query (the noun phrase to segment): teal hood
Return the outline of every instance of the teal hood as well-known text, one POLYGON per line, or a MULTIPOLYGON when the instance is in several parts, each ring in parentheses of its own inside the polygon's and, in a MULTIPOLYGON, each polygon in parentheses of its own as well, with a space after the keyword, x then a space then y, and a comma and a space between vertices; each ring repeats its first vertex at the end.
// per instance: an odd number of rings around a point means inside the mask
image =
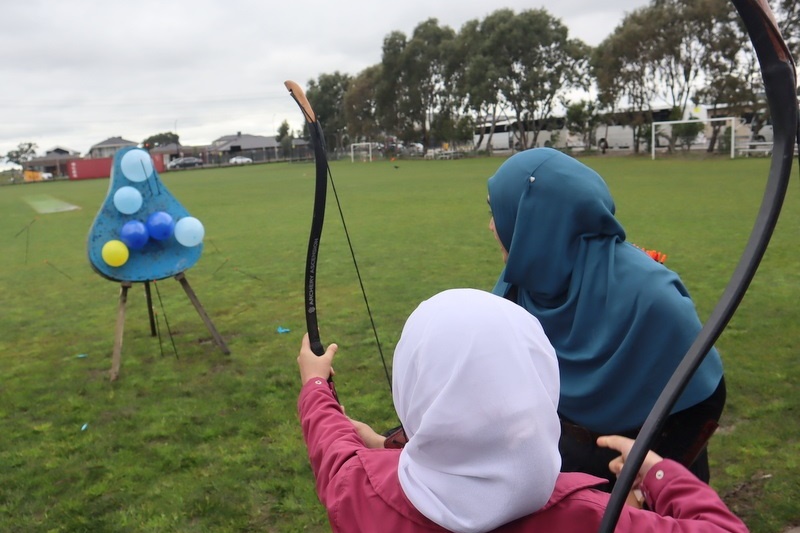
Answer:
MULTIPOLYGON (((568 419, 598 432, 617 432, 640 427, 664 386, 702 327, 694 305, 678 275, 626 241, 625 231, 615 216, 615 206, 606 183, 595 171, 566 154, 547 148, 536 148, 516 154, 503 163, 488 183, 490 204, 498 236, 508 252, 508 259, 493 292, 505 297, 513 285, 517 288, 517 302, 538 318, 558 354, 562 386, 559 412, 568 419)), ((673 409, 678 411, 699 403, 714 392, 722 376, 722 364, 716 349, 712 348, 673 409)))

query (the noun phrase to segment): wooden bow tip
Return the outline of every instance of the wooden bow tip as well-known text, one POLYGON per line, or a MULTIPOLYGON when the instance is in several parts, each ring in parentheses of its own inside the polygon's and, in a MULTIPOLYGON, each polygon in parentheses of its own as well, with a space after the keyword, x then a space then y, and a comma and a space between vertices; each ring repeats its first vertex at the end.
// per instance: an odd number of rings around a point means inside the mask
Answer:
POLYGON ((312 123, 316 122, 316 117, 312 107, 307 99, 303 90, 295 81, 287 80, 283 83, 301 108, 306 118, 307 122, 312 123))

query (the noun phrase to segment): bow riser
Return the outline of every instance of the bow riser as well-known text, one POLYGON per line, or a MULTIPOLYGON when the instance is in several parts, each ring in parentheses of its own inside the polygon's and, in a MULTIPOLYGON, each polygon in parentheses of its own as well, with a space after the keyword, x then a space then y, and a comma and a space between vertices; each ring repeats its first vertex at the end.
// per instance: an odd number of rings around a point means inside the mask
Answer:
POLYGON ((327 163, 324 146, 322 142, 322 132, 318 122, 310 123, 312 144, 315 152, 316 174, 315 198, 309 240, 306 263, 306 281, 305 294, 307 327, 312 351, 317 355, 323 355, 325 350, 320 340, 317 317, 316 296, 316 271, 323 228, 325 213, 327 190, 327 163))

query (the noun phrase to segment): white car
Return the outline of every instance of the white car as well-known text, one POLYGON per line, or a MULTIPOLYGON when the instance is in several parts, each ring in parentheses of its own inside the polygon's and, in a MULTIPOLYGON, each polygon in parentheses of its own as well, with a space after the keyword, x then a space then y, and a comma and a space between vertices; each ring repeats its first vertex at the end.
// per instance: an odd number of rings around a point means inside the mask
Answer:
POLYGON ((411 142, 407 144, 406 148, 407 152, 411 155, 422 155, 424 152, 424 148, 423 144, 411 142))
POLYGON ((251 158, 243 156, 235 156, 228 161, 230 162, 228 163, 237 165, 240 164, 249 164, 254 162, 251 158))

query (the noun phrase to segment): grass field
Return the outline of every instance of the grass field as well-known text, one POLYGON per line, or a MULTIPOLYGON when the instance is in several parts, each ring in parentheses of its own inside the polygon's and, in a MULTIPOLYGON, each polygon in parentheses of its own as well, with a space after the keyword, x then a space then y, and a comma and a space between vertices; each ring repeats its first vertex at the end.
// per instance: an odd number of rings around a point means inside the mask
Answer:
MULTIPOLYGON (((107 180, 0 186, 0 527, 0 531, 97 532, 328 531, 327 518, 317 499, 294 406, 299 385, 295 359, 304 328, 303 273, 314 186, 312 164, 275 164, 166 173, 161 181, 206 228, 204 255, 186 276, 233 353, 222 355, 176 280, 159 280, 155 303, 161 338, 151 337, 142 285, 129 291, 120 380, 108 382, 119 287, 93 273, 86 257, 86 234, 109 186, 107 180), (78 205, 78 209, 39 215, 32 205, 78 205)), ((742 305, 717 344, 724 359, 729 395, 722 426, 711 442, 712 484, 755 533, 778 532, 800 524, 800 433, 799 422, 800 272, 796 258, 800 216, 797 182, 794 178, 771 246, 742 305)), ((405 319, 420 301, 451 286, 491 289, 501 268, 501 256, 487 228, 486 180, 502 160, 488 158, 448 161, 334 162, 332 169, 386 358, 390 358, 405 319)), ((761 200, 768 164, 766 159, 684 161, 594 157, 584 160, 607 179, 630 242, 668 254, 667 265, 682 275, 704 320, 714 307, 739 258, 761 200)), ((396 424, 388 388, 334 203, 329 203, 318 268, 317 302, 323 343, 338 342, 337 389, 349 415, 383 429, 396 424)))

